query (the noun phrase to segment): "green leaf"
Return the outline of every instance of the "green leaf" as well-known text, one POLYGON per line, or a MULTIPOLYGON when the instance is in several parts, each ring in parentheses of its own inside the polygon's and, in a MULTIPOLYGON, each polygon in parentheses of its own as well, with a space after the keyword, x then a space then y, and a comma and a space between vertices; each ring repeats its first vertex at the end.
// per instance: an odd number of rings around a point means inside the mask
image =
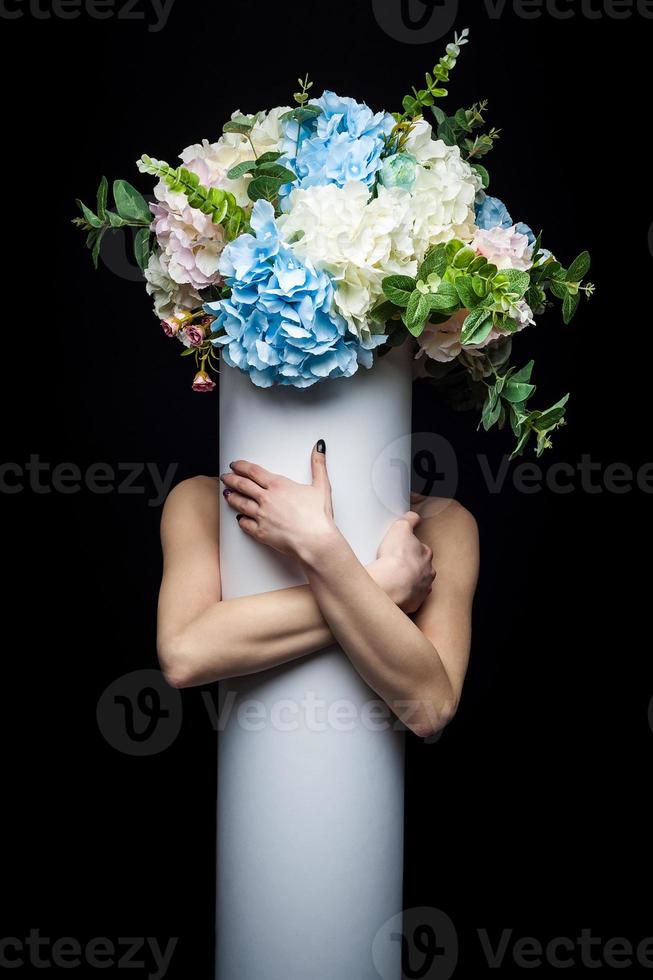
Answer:
POLYGON ((282 155, 280 152, 266 152, 257 158, 256 162, 259 166, 263 164, 270 163, 277 161, 282 155))
POLYGON ((110 227, 115 228, 123 227, 128 224, 127 220, 122 218, 117 214, 115 212, 107 211, 106 215, 108 219, 110 227))
POLYGON ((223 125, 223 133, 237 133, 243 135, 249 134, 253 127, 255 119, 253 117, 239 116, 231 120, 230 120, 223 125))
POLYGON ((258 164, 256 160, 242 162, 231 168, 227 173, 227 178, 231 180, 237 180, 245 174, 256 169, 258 164))
POLYGON ((134 252, 137 263, 142 272, 146 269, 148 264, 150 253, 150 228, 141 228, 136 232, 134 243, 134 252))
POLYGON ((471 132, 472 128, 468 122, 466 110, 460 108, 455 114, 455 122, 463 131, 467 132, 471 132))
POLYGON ((528 273, 520 270, 510 269, 502 270, 502 275, 507 279, 509 292, 516 294, 520 299, 526 292, 530 285, 530 277, 528 273))
POLYGON ((83 214, 88 224, 95 228, 100 228, 103 223, 79 198, 76 202, 83 214))
POLYGON ((455 281, 455 290, 463 306, 470 310, 478 306, 481 299, 476 293, 473 287, 473 280, 472 276, 466 275, 459 275, 455 281))
POLYGON ((104 228, 97 235, 91 253, 93 264, 97 271, 98 266, 98 262, 102 238, 104 233, 104 228))
POLYGON ((502 405, 500 398, 494 396, 494 391, 492 388, 487 399, 482 413, 481 422, 485 431, 487 431, 495 425, 501 415, 502 405))
POLYGON ((508 402, 517 404, 526 401, 536 390, 534 385, 516 382, 511 378, 503 390, 502 397, 508 402))
POLYGON ((291 170, 281 165, 271 162, 259 166, 259 172, 262 176, 271 177, 284 183, 290 183, 297 179, 297 174, 291 170))
POLYGON ((247 192, 250 200, 255 201, 262 199, 269 201, 273 201, 277 196, 282 183, 277 179, 265 176, 258 176, 252 180, 248 186, 247 192))
POLYGON ((486 309, 482 307, 478 307, 470 313, 468 317, 465 319, 461 333, 461 343, 464 345, 476 343, 480 343, 487 338, 492 329, 493 321, 492 314, 486 309))
POLYGON ((549 409, 541 413, 536 423, 535 427, 539 430, 545 431, 558 424, 565 414, 565 407, 569 400, 570 395, 567 394, 549 409))
POLYGON ((531 360, 525 367, 511 375, 510 381, 514 382, 521 383, 526 383, 530 382, 534 365, 534 360, 531 360))
POLYGON ((440 244, 429 250, 422 263, 419 269, 418 278, 425 281, 429 275, 434 274, 442 277, 446 270, 448 264, 446 244, 440 244))
POLYGON ((477 256, 475 250, 469 246, 462 246, 456 253, 453 259, 453 266, 458 269, 466 269, 474 260, 477 256))
POLYGON ((379 323, 385 323, 392 318, 396 313, 396 304, 391 301, 385 301, 377 304, 370 312, 370 316, 373 321, 379 323))
POLYGON ((382 282, 382 287, 384 295, 394 304, 401 307, 407 307, 410 299, 416 287, 416 280, 410 277, 397 275, 384 278, 382 282))
POLYGON ((442 282, 438 288, 437 293, 431 293, 426 295, 429 305, 431 311, 456 310, 459 306, 459 301, 457 292, 454 286, 447 282, 442 282))
POLYGON ((446 119, 446 114, 439 106, 435 105, 430 108, 435 117, 438 124, 442 124, 446 119))
POLYGON ((550 288, 553 295, 562 300, 566 300, 569 294, 566 284, 555 280, 551 282, 550 288))
POLYGON ((150 224, 153 216, 147 203, 139 191, 126 181, 117 179, 113 184, 113 194, 117 211, 120 216, 127 221, 143 221, 150 224))
POLYGON ((455 131, 448 118, 446 119, 438 126, 437 134, 439 139, 443 140, 448 146, 456 146, 456 136, 455 131))
POLYGON ((578 308, 580 301, 580 294, 567 294, 563 303, 563 322, 567 325, 571 322, 578 308))
POLYGON ((428 298, 416 290, 411 296, 403 318, 404 323, 411 334, 416 337, 420 335, 423 331, 429 311, 429 303, 428 298))
POLYGON ((591 259, 588 252, 584 251, 576 258, 569 268, 567 274, 566 278, 568 282, 579 283, 587 274, 591 265, 591 259))
POLYGON ((103 176, 97 191, 97 214, 101 221, 104 222, 106 215, 106 208, 108 192, 108 181, 105 175, 103 176))
POLYGON ((479 164, 472 164, 472 169, 480 176, 484 190, 487 190, 490 184, 490 175, 487 169, 483 166, 479 164))

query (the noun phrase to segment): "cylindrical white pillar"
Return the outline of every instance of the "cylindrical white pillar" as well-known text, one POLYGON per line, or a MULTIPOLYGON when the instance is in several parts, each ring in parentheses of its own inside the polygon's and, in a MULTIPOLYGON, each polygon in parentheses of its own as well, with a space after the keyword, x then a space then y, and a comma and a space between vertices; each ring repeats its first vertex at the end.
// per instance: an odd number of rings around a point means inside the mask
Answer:
MULTIPOLYGON (((403 736, 393 718, 382 718, 379 700, 358 675, 341 649, 335 646, 287 665, 220 685, 221 721, 218 758, 217 980, 380 980, 401 980, 400 943, 372 951, 373 939, 384 922, 401 911, 403 846, 403 736)), ((325 438, 336 520, 362 562, 369 563, 391 522, 409 506, 411 406, 411 358, 407 344, 349 379, 321 383, 306 391, 282 387, 257 389, 244 374, 223 365, 220 380, 220 470, 224 473, 233 459, 249 459, 301 482, 310 482, 310 450, 318 438, 325 438)), ((278 589, 306 581, 296 565, 242 534, 232 512, 225 504, 221 512, 221 572, 224 599, 278 589)))

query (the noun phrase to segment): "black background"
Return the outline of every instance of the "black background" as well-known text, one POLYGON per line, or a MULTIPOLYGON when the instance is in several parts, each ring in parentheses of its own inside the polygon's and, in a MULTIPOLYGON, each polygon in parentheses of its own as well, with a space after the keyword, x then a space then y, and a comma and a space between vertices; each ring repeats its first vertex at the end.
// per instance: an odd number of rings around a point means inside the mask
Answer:
MULTIPOLYGON (((653 690, 646 625, 649 608, 649 501, 642 490, 588 492, 578 475, 568 494, 518 491, 513 463, 501 494, 488 492, 476 453, 496 472, 511 442, 504 435, 476 435, 476 417, 453 415, 420 384, 415 391, 415 431, 442 433, 455 445, 459 463, 458 497, 475 513, 481 529, 482 561, 472 662, 462 706, 453 724, 434 745, 409 739, 405 903, 443 909, 455 923, 460 942, 459 974, 485 975, 476 929, 549 939, 590 929, 604 940, 622 935, 635 942, 653 933, 650 911, 650 768, 653 740, 647 714, 653 690)), ((181 148, 206 136, 216 140, 229 113, 288 103, 297 75, 308 69, 317 84, 391 110, 438 57, 444 43, 404 44, 381 30, 369 2, 219 4, 177 0, 165 29, 154 34, 143 20, 39 19, 31 13, 2 23, 5 106, 3 456, 23 468, 33 453, 50 467, 71 461, 85 474, 93 463, 177 464, 175 479, 217 469, 217 398, 190 392, 190 370, 159 330, 144 290, 102 266, 96 275, 72 224, 75 196, 92 203, 99 176, 124 177, 148 192, 133 163, 142 152, 173 161, 181 148)), ((31 927, 50 937, 178 936, 179 942, 168 977, 210 977, 213 957, 215 738, 200 690, 183 692, 183 726, 171 748, 144 759, 121 753, 103 737, 96 720, 97 703, 108 684, 135 669, 156 667, 155 612, 160 566, 157 495, 145 474, 134 483, 143 492, 38 492, 24 476, 20 493, 6 492, 15 470, 3 486, 5 598, 2 709, 5 783, 2 935, 24 937, 31 927)), ((567 329, 554 311, 515 341, 517 362, 534 356, 542 405, 572 390, 568 424, 543 462, 598 462, 597 487, 611 462, 639 467, 652 459, 648 411, 652 199, 648 158, 648 68, 653 22, 641 16, 589 18, 572 2, 573 18, 522 19, 510 6, 494 19, 481 2, 461 2, 456 27, 473 30, 451 85, 451 108, 485 97, 503 137, 489 159, 493 191, 507 202, 514 216, 545 232, 545 243, 564 261, 590 248, 598 294, 567 329)))

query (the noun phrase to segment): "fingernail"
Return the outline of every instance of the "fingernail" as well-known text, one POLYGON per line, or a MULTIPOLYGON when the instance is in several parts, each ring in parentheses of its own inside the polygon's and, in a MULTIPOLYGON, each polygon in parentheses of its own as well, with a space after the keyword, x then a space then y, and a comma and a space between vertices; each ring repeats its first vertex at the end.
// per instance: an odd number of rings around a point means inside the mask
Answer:
POLYGON ((319 453, 325 454, 326 452, 326 444, 324 440, 325 439, 319 439, 316 444, 316 448, 319 453))
POLYGON ((230 462, 229 465, 230 468, 233 469, 235 462, 230 462))
POLYGON ((223 495, 226 499, 232 492, 232 490, 228 488, 225 488, 223 491, 223 495))
POLYGON ((241 514, 236 515, 237 522, 239 522, 243 519, 245 515, 241 514))

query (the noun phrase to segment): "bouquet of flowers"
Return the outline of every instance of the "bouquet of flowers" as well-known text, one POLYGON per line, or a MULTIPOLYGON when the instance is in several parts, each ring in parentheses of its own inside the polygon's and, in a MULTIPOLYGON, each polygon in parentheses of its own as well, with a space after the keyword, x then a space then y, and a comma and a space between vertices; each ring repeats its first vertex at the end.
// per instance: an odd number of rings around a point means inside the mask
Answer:
POLYGON ((500 133, 485 129, 486 102, 447 115, 438 104, 468 35, 467 29, 454 39, 421 87, 403 98, 402 112, 374 112, 366 105, 326 90, 320 98, 310 98, 311 81, 300 78, 293 104, 247 115, 235 111, 217 142, 202 141, 183 150, 179 167, 145 155, 138 162, 139 171, 157 178, 152 205, 126 181, 113 182, 114 211, 107 208, 108 182, 103 178, 97 194, 97 214, 78 201, 83 216, 75 221, 84 231, 96 265, 104 233, 133 226, 135 254, 163 329, 195 362, 194 391, 212 391, 219 359, 249 375, 254 385, 307 387, 324 380, 351 376, 402 342, 413 342, 427 374, 441 382, 454 369, 483 391, 481 423, 485 429, 511 422, 519 453, 534 433, 539 454, 550 445, 550 433, 563 423, 567 396, 545 411, 530 409, 532 362, 520 370, 508 366, 512 335, 533 324, 554 297, 562 301, 563 322, 570 323, 583 293, 590 297, 595 287, 583 283, 591 261, 585 251, 566 269, 524 223, 514 223, 504 203, 488 195, 489 173, 481 163, 500 133))

